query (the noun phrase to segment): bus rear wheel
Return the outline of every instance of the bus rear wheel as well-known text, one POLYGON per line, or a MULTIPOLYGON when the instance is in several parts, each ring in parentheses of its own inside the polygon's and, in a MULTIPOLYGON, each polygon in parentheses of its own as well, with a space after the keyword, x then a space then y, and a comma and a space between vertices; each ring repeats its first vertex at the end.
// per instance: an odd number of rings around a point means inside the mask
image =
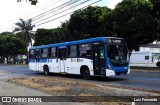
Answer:
POLYGON ((44 73, 45 75, 49 75, 50 74, 48 66, 44 66, 44 73))
POLYGON ((83 72, 82 76, 83 74, 83 79, 87 79, 86 80, 90 79, 90 73, 88 68, 83 68, 83 72))

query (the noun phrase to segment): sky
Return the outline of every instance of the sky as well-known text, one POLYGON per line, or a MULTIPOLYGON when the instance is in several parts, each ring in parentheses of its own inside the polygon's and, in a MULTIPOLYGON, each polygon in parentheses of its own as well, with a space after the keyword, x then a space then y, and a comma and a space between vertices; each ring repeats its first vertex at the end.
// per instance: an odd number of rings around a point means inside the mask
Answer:
MULTIPOLYGON (((65 16, 61 18, 57 19, 56 18, 60 17, 65 14, 68 14, 72 12, 77 9, 79 9, 95 2, 99 0, 88 0, 88 2, 86 3, 84 3, 80 6, 75 6, 82 1, 83 2, 87 0, 77 0, 78 1, 78 2, 71 6, 66 6, 62 8, 58 8, 57 10, 54 9, 53 11, 47 12, 49 14, 41 14, 43 13, 57 7, 62 4, 70 0, 38 0, 39 2, 34 6, 35 5, 30 5, 30 3, 25 0, 22 0, 22 2, 18 3, 17 0, 2 0, 0 4, 0 33, 3 32, 8 31, 12 32, 15 27, 15 23, 20 21, 19 20, 21 17, 23 20, 27 20, 31 18, 33 19, 33 24, 37 25, 36 26, 33 30, 35 30, 39 28, 49 28, 47 29, 59 27, 62 21, 63 22, 70 19, 70 15, 65 16), (44 16, 42 18, 42 16, 37 18, 37 16, 41 15, 40 14, 44 16), (47 23, 46 23, 47 21, 52 21, 47 23), (71 7, 72 9, 72 10, 70 9, 71 7), (45 23, 47 24, 42 24, 45 23), (61 15, 60 13, 61 11, 61 15), (36 18, 34 18, 35 16, 36 18), (41 24, 43 25, 40 25, 41 24), (40 26, 37 26, 38 25, 40 26)), ((92 5, 97 6, 106 6, 112 9, 114 9, 116 4, 122 1, 123 0, 101 0, 101 1, 95 4, 92 5)), ((72 1, 76 1, 76 0, 72 0, 72 1)))

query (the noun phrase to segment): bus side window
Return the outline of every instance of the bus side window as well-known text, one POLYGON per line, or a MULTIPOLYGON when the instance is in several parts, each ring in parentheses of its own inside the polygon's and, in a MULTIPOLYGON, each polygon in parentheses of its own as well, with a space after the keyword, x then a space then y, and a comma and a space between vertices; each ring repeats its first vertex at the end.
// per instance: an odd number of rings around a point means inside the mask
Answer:
POLYGON ((68 53, 69 57, 77 57, 77 45, 71 45, 70 47, 69 45, 68 53))
POLYGON ((58 57, 62 60, 66 60, 67 54, 65 49, 59 49, 59 53, 58 57))
POLYGON ((52 58, 56 58, 57 56, 57 52, 56 54, 57 50, 56 52, 56 47, 52 47, 54 48, 51 48, 51 56, 52 58))
POLYGON ((35 54, 35 58, 38 59, 40 58, 40 49, 36 49, 35 54))
POLYGON ((29 53, 29 58, 35 58, 35 51, 34 50, 30 50, 29 53))
POLYGON ((47 58, 48 56, 48 48, 44 48, 43 50, 42 48, 42 58, 47 58))
POLYGON ((91 55, 91 43, 87 43, 89 44, 83 44, 79 45, 79 47, 80 57, 90 57, 91 55))

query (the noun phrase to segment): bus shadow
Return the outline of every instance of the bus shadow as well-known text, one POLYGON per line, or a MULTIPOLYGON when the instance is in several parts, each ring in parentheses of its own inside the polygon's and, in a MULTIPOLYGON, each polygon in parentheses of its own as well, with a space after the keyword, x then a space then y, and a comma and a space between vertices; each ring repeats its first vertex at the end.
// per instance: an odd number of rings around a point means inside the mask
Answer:
POLYGON ((115 76, 117 77, 94 77, 90 80, 98 81, 109 82, 113 82, 116 81, 114 82, 122 81, 126 81, 128 79, 119 77, 115 76))
MULTIPOLYGON (((108 82, 112 82, 116 81, 114 82, 120 81, 124 81, 128 80, 124 77, 117 77, 119 76, 113 77, 103 77, 97 76, 93 76, 88 80, 86 81, 95 81, 108 82)), ((52 76, 56 76, 66 78, 78 80, 84 80, 82 76, 80 75, 76 75, 66 74, 68 75, 58 74, 53 73, 49 75, 52 76)))
MULTIPOLYGON (((86 81, 94 81, 109 82, 114 82, 123 81, 127 81, 127 77, 126 79, 124 75, 122 78, 122 76, 108 77, 93 76, 88 80, 86 81)), ((56 73, 51 73, 49 76, 49 77, 54 78, 55 77, 59 77, 71 79, 80 80, 84 80, 81 75, 75 75, 67 74, 67 75, 56 73)), ((45 76, 44 73, 38 72, 32 74, 35 76, 45 76)))

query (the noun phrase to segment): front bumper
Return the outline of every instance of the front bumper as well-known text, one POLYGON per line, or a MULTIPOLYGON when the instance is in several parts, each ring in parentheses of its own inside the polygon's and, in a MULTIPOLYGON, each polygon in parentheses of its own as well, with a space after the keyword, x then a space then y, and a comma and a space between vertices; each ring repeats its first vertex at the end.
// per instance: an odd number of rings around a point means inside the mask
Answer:
POLYGON ((130 69, 126 70, 128 71, 123 71, 115 72, 114 70, 106 69, 106 75, 107 77, 119 75, 123 75, 130 74, 130 69))

